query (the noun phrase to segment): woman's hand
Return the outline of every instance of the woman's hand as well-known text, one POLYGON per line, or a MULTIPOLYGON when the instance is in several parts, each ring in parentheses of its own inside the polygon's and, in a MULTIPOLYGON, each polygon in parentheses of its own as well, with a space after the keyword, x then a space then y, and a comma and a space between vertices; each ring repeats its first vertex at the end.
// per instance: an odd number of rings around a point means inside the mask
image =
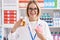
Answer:
POLYGON ((18 27, 21 27, 25 25, 25 21, 24 23, 23 19, 19 19, 14 25, 14 26, 11 31, 12 33, 15 32, 18 27))
POLYGON ((46 40, 43 34, 36 29, 35 29, 37 36, 42 40, 46 40))

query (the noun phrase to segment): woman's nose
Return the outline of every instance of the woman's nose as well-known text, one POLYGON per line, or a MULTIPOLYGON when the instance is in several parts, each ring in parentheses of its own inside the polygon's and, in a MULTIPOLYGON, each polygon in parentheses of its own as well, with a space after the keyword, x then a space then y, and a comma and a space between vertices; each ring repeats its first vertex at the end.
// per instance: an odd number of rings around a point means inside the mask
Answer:
POLYGON ((34 13, 36 11, 33 10, 30 12, 34 13))

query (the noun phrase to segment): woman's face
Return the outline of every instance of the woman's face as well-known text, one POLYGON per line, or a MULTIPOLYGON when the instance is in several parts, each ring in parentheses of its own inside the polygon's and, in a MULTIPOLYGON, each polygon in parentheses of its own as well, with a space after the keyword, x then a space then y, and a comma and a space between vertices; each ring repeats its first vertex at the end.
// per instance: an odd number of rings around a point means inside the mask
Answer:
POLYGON ((36 18, 37 16, 37 8, 35 4, 33 3, 32 2, 29 6, 28 11, 29 17, 32 18, 36 18))

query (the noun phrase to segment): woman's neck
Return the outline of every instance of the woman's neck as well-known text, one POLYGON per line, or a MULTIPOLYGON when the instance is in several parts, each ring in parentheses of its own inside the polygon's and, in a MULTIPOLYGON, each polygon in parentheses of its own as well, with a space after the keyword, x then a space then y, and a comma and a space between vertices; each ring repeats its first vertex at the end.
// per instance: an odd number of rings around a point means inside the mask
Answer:
POLYGON ((36 21, 39 19, 37 18, 29 18, 30 23, 31 22, 36 21))

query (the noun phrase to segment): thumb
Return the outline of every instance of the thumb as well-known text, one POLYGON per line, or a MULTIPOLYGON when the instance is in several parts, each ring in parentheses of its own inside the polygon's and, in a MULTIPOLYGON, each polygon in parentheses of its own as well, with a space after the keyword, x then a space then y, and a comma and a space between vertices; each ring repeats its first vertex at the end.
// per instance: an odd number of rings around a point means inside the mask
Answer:
POLYGON ((38 31, 39 30, 35 29, 36 33, 38 33, 38 31))

